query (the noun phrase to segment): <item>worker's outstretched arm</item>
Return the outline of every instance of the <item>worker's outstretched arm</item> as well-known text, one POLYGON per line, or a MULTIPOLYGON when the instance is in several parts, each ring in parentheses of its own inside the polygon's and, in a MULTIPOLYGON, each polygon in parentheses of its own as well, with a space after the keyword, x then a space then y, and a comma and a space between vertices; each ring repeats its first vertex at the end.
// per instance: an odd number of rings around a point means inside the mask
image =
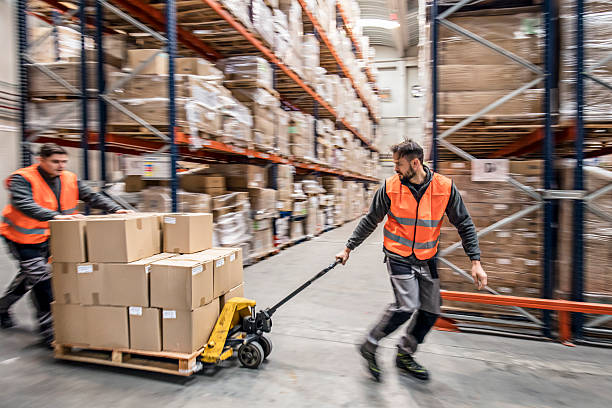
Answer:
POLYGON ((376 191, 368 213, 362 218, 350 237, 347 242, 345 249, 336 256, 344 265, 348 259, 350 251, 354 250, 358 246, 375 230, 377 226, 384 218, 390 209, 391 201, 386 192, 385 183, 376 191))
POLYGON ((453 183, 451 194, 446 210, 449 220, 457 229, 462 241, 462 245, 466 254, 472 262, 471 274, 478 289, 481 289, 487 285, 487 276, 480 263, 480 255, 481 255, 476 228, 463 201, 459 191, 453 183))
POLYGON ((94 192, 92 189, 80 180, 78 182, 79 195, 79 199, 90 205, 92 207, 110 213, 114 213, 121 210, 122 207, 102 194, 94 192))

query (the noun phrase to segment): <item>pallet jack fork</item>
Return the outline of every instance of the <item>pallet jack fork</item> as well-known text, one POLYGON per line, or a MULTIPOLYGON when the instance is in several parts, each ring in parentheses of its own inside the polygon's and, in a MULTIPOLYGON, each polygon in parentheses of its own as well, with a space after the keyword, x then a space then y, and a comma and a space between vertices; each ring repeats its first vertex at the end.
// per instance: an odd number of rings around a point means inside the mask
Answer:
POLYGON ((255 312, 256 301, 240 297, 229 299, 225 304, 218 319, 207 344, 199 357, 199 361, 204 364, 216 364, 231 357, 236 352, 239 360, 244 367, 255 369, 259 367, 272 351, 272 341, 263 334, 271 332, 272 326, 272 316, 279 308, 298 294, 315 281, 320 278, 340 263, 337 259, 336 261, 318 273, 272 307, 255 312))

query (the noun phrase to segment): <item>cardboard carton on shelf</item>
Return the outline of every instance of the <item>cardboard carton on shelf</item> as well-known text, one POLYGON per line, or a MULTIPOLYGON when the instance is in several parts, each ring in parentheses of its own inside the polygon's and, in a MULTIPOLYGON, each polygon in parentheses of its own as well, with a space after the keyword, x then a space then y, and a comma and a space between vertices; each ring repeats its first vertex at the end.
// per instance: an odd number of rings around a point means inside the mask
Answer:
POLYGON ((127 52, 128 58, 127 67, 133 70, 139 66, 142 63, 150 58, 157 53, 157 54, 138 74, 164 75, 168 75, 168 54, 157 49, 132 49, 127 52))

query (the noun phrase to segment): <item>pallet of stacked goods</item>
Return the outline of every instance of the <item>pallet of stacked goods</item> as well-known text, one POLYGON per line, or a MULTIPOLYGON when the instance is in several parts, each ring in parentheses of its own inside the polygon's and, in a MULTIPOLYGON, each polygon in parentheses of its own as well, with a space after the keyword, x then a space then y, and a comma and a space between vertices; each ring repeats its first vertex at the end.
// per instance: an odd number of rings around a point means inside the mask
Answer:
POLYGON ((321 119, 316 122, 317 132, 317 160, 322 163, 329 166, 334 167, 332 163, 333 161, 333 153, 334 149, 333 140, 335 133, 335 127, 333 122, 328 119, 321 119))
MULTIPOLYGON (((537 74, 527 68, 513 62, 509 58, 455 32, 440 24, 438 48, 438 131, 443 132, 517 89, 532 82, 532 86, 447 137, 448 142, 475 156, 481 155, 503 148, 510 142, 531 133, 535 126, 541 125, 543 114, 544 81, 535 82, 538 78, 537 74)), ((537 67, 543 69, 544 32, 541 12, 532 8, 506 8, 455 13, 447 20, 510 52, 537 67)), ((456 156, 443 148, 440 152, 441 160, 455 160, 456 156)), ((424 61, 429 61, 429 45, 422 47, 420 58, 424 61)), ((423 69, 428 70, 430 62, 424 62, 423 69)), ((426 109, 431 112, 431 101, 426 109)))
MULTIPOLYGON (((511 223, 498 228, 479 238, 482 264, 489 277, 489 286, 501 294, 528 297, 542 297, 543 274, 541 262, 543 254, 543 212, 538 208, 511 223)), ((487 227, 513 214, 537 203, 534 199, 521 191, 510 188, 507 182, 472 181, 471 162, 442 162, 439 167, 440 173, 451 178, 461 194, 477 230, 487 227)), ((543 161, 533 160, 529 161, 510 161, 509 174, 525 185, 536 189, 541 188, 543 161)), ((516 312, 511 308, 495 305, 473 304, 450 301, 444 303, 445 310, 452 311, 479 313, 484 315, 516 317, 516 312)), ((476 290, 470 281, 441 261, 438 266, 442 289, 472 292, 476 290)), ((455 227, 445 218, 440 237, 440 250, 461 240, 455 227)), ((471 271, 469 259, 460 247, 443 258, 465 271, 471 271)), ((537 315, 539 311, 532 311, 537 315)))
MULTIPOLYGON (((612 210, 612 193, 608 192, 598 196, 588 203, 584 213, 584 232, 583 236, 584 248, 583 256, 584 260, 584 297, 586 302, 607 303, 612 303, 612 228, 606 220, 588 208, 595 208, 600 213, 610 214, 612 210)), ((573 274, 573 246, 575 239, 575 235, 573 231, 573 202, 569 200, 562 200, 560 204, 559 219, 558 257, 557 261, 558 279, 557 292, 560 298, 571 299, 573 274)), ((584 189, 588 195, 596 192, 612 183, 612 159, 608 156, 591 163, 592 164, 584 167, 584 189)), ((570 190, 574 189, 574 162, 570 160, 558 163, 557 171, 561 189, 570 190)), ((608 321, 603 327, 612 330, 612 324, 608 321)))
MULTIPOLYGON (((612 45, 609 40, 612 36, 612 31, 610 23, 612 16, 612 5, 609 1, 597 0, 585 0, 584 5, 584 68, 590 77, 584 77, 584 98, 583 115, 585 123, 585 137, 588 141, 584 148, 588 150, 598 150, 610 145, 610 126, 612 122, 612 106, 610 89, 601 84, 610 84, 612 80, 612 62, 607 58, 612 52, 612 45), (597 84, 592 78, 599 80, 597 84)), ((560 118, 560 124, 572 127, 576 117, 576 11, 576 0, 561 2, 559 13, 561 47, 560 54, 560 79, 559 88, 560 104, 559 108, 560 118)), ((572 153, 573 141, 569 141, 563 147, 568 153, 572 153)))
POLYGON ((231 90, 235 98, 251 110, 250 111, 253 121, 252 131, 254 148, 259 151, 272 153, 275 149, 275 138, 278 130, 279 118, 282 114, 278 97, 269 93, 268 91, 262 88, 236 88, 231 90))
POLYGON ((281 57, 282 61, 301 77, 304 78, 303 65, 302 50, 304 31, 302 16, 302 10, 301 6, 297 0, 279 0, 278 13, 284 13, 287 22, 286 29, 286 35, 283 30, 283 39, 280 40, 283 51, 281 57))
MULTIPOLYGON (((223 115, 221 110, 224 106, 223 100, 232 96, 221 84, 224 75, 214 65, 200 58, 177 58, 175 66, 175 92, 177 111, 177 123, 189 135, 191 144, 201 148, 204 139, 214 139, 223 132, 223 115)), ((110 87, 115 89, 111 97, 135 114, 157 128, 164 130, 168 123, 167 111, 168 95, 167 55, 155 49, 128 49, 128 60, 126 71, 132 70, 149 58, 153 58, 152 62, 126 82, 128 73, 114 73, 109 76, 110 87)), ((109 110, 109 128, 114 131, 126 133, 132 132, 136 134, 146 131, 140 124, 123 112, 112 107, 109 110)))
POLYGON ((276 251, 274 243, 274 222, 277 217, 278 212, 276 208, 277 200, 276 202, 277 190, 266 188, 249 188, 248 192, 251 206, 253 237, 251 248, 253 260, 257 260, 267 256, 276 251))
POLYGON ((200 368, 196 361, 211 334, 220 312, 220 305, 232 297, 243 295, 242 253, 239 248, 213 248, 213 223, 211 214, 142 214, 90 216, 82 220, 51 221, 51 250, 54 260, 52 268, 52 285, 56 300, 51 304, 55 335, 55 358, 185 376, 191 375, 200 368))
POLYGON ((309 176, 302 180, 302 189, 308 198, 307 199, 306 217, 305 222, 305 234, 309 237, 313 237, 319 235, 323 230, 323 217, 320 208, 320 196, 325 192, 318 179, 314 176, 309 176))
POLYGON ((290 117, 289 124, 289 146, 292 159, 297 161, 310 162, 314 160, 314 117, 311 115, 296 111, 289 112, 290 117))
POLYGON ((335 226, 340 226, 349 220, 345 218, 347 203, 347 196, 343 181, 339 178, 335 176, 323 176, 322 181, 323 187, 328 194, 333 196, 333 217, 335 226))

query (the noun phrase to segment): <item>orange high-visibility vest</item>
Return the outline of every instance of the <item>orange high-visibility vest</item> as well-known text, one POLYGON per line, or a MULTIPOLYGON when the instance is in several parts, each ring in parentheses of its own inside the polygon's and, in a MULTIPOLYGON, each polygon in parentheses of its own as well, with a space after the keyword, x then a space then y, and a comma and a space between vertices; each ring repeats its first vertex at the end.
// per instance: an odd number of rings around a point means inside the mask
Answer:
POLYGON ((426 260, 434 257, 437 251, 442 220, 451 194, 452 180, 434 172, 431 181, 420 201, 417 203, 410 189, 402 184, 399 175, 395 175, 386 180, 386 192, 391 201, 391 205, 384 228, 384 247, 392 252, 408 258, 413 252, 418 260, 426 260))
MULTIPOLYGON (((0 226, 0 234, 12 241, 23 244, 35 244, 45 242, 50 237, 49 223, 45 221, 39 221, 24 214, 9 203, 3 210, 3 222, 0 226)), ((10 180, 13 175, 21 175, 30 183, 34 202, 43 207, 55 211, 59 211, 58 203, 56 196, 38 170, 38 163, 28 167, 17 170, 6 181, 6 187, 10 188, 10 180)), ((73 214, 77 213, 78 191, 78 180, 76 174, 63 170, 60 176, 61 185, 60 200, 62 214, 73 214)))

